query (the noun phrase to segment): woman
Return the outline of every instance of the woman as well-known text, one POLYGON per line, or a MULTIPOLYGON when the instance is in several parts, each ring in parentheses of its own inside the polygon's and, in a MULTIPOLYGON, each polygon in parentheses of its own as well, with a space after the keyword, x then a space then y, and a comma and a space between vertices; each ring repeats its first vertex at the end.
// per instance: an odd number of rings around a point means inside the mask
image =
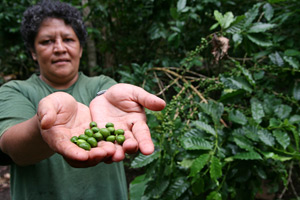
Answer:
POLYGON ((165 102, 159 98, 146 92, 141 88, 127 84, 118 84, 113 80, 105 76, 94 77, 90 78, 78 71, 86 34, 82 19, 78 10, 68 4, 55 1, 43 1, 25 11, 21 29, 24 41, 34 60, 39 64, 40 75, 33 74, 27 81, 12 81, 0 87, 0 149, 12 158, 11 171, 11 189, 12 199, 44 199, 58 200, 63 199, 118 199, 127 199, 127 190, 124 169, 122 161, 127 153, 134 153, 139 150, 146 155, 151 154, 154 150, 146 120, 143 107, 156 111, 161 110, 165 107, 165 102), (72 136, 81 134, 88 126, 91 121, 96 121, 102 128, 108 122, 113 122, 115 126, 124 129, 126 140, 122 146, 108 142, 101 141, 96 148, 86 151, 69 141, 72 136), (103 94, 96 96, 98 91, 107 91, 103 94))

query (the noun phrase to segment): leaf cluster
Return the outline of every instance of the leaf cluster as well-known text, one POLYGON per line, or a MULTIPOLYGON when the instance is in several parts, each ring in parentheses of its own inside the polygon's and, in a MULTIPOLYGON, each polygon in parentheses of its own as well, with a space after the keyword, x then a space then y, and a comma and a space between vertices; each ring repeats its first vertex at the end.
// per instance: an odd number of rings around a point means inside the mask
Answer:
MULTIPOLYGON (((170 100, 165 110, 158 114, 149 113, 157 117, 150 119, 149 123, 156 146, 156 152, 150 156, 138 155, 131 164, 132 168, 143 168, 147 171, 130 183, 130 199, 254 199, 262 193, 266 182, 270 192, 276 195, 281 200, 284 196, 287 188, 294 185, 291 180, 293 166, 298 165, 300 157, 299 148, 300 116, 299 109, 299 66, 298 42, 292 33, 281 29, 292 22, 291 15, 298 16, 296 9, 298 3, 294 1, 289 1, 289 5, 269 1, 256 3, 242 14, 236 16, 232 10, 223 14, 218 10, 213 11, 216 22, 209 28, 216 31, 199 40, 199 45, 183 57, 179 67, 154 67, 148 70, 147 78, 155 75, 159 90, 158 94, 170 100), (290 8, 289 12, 282 12, 283 8, 290 8)), ((147 79, 142 83, 149 88, 153 87, 153 81, 148 83, 147 79)), ((299 197, 294 191, 294 197, 299 197)))

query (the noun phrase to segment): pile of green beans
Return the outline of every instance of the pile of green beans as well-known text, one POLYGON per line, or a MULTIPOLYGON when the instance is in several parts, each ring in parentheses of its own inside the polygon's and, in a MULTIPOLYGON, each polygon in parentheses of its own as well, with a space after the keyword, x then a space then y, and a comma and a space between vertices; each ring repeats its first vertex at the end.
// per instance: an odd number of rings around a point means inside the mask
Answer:
POLYGON ((97 147, 99 141, 108 141, 113 143, 117 143, 121 145, 122 145, 125 140, 124 131, 123 129, 115 129, 114 124, 110 122, 106 123, 105 128, 100 128, 98 127, 96 122, 93 121, 89 123, 90 128, 86 129, 85 129, 84 133, 78 136, 73 136, 70 140, 81 148, 86 149, 84 150, 89 150, 92 148, 97 147))

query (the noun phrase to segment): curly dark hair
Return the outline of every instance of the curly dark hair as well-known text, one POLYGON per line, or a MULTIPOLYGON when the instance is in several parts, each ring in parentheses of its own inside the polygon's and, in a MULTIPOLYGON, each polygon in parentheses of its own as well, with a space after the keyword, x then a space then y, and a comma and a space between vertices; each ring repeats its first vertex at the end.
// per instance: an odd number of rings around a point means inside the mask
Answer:
POLYGON ((21 26, 21 31, 22 37, 26 46, 30 50, 34 50, 34 42, 40 26, 44 19, 49 18, 56 18, 64 20, 64 22, 72 27, 78 38, 82 47, 85 44, 87 33, 80 11, 71 5, 70 4, 54 0, 43 0, 38 3, 27 9, 23 14, 23 18, 21 26))

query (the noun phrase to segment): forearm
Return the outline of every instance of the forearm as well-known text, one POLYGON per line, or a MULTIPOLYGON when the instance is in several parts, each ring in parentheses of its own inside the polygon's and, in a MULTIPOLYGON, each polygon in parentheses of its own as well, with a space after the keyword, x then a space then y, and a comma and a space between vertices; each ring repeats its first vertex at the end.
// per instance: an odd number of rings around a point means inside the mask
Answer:
POLYGON ((0 141, 0 147, 4 153, 8 154, 16 164, 21 165, 27 165, 34 164, 50 156, 54 153, 45 142, 42 137, 40 133, 39 124, 37 114, 35 116, 28 120, 18 124, 10 128, 1 136, 0 141))

